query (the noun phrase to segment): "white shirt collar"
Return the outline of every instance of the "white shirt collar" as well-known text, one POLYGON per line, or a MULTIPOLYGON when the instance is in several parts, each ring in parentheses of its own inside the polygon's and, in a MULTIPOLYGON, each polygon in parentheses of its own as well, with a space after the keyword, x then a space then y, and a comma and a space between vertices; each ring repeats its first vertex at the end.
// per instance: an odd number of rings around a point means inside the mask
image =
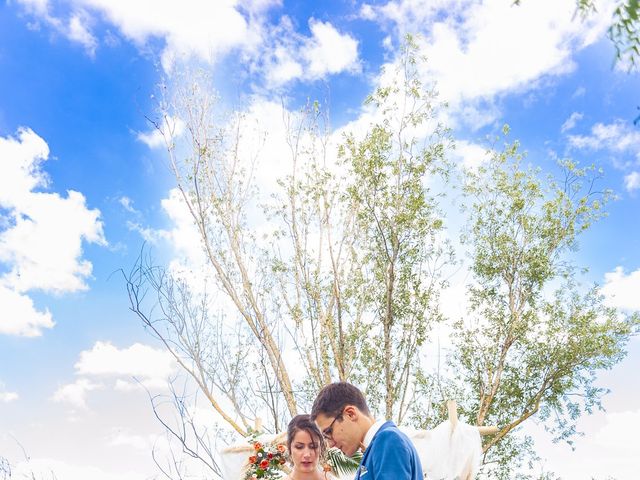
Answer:
POLYGON ((369 448, 368 447, 372 441, 375 435, 381 427, 385 422, 385 420, 379 420, 372 424, 371 426, 368 430, 362 442, 365 448, 369 448))

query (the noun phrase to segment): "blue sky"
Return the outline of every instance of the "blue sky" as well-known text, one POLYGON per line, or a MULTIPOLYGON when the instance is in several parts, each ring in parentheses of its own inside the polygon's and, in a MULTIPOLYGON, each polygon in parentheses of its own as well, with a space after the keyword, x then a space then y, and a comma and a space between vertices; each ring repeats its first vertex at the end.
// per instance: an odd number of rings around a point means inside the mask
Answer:
MULTIPOLYGON (((424 82, 433 83, 450 106, 445 116, 459 145, 453 160, 469 165, 480 161, 486 138, 507 122, 534 164, 553 170, 555 157, 570 156, 584 164, 596 163, 604 169, 603 185, 614 190, 619 198, 609 206, 610 215, 583 237, 575 261, 591 268, 584 280, 604 285, 609 304, 629 311, 640 309, 640 128, 633 125, 640 103, 640 77, 613 64, 614 49, 605 37, 612 2, 598 2, 598 13, 583 21, 573 17, 574 0, 530 0, 515 8, 508 0, 295 2, 273 0, 160 2, 89 0, 14 0, 0 4, 0 299, 0 453, 26 468, 14 438, 20 441, 32 456, 31 468, 55 468, 59 478, 142 479, 156 475, 148 450, 161 431, 153 419, 144 392, 129 385, 134 375, 154 389, 175 369, 130 312, 119 268, 130 269, 145 239, 153 238, 154 253, 164 263, 188 253, 179 233, 186 225, 169 198, 173 183, 162 149, 145 140, 152 130, 144 115, 153 115, 158 82, 196 64, 212 72, 222 103, 229 108, 242 106, 267 125, 283 103, 293 111, 309 98, 328 99, 333 128, 359 128, 368 121, 362 101, 378 82, 381 65, 395 62, 398 43, 405 32, 418 33, 429 62, 422 71, 424 82)), ((548 467, 569 479, 586 476, 632 478, 631 459, 640 457, 631 432, 640 428, 636 374, 640 353, 637 339, 633 339, 625 362, 600 378, 613 391, 604 403, 609 409, 579 423, 586 434, 575 450, 551 445, 543 434, 533 429, 548 467)), ((264 169, 278 169, 270 163, 273 144, 263 154, 264 169)))

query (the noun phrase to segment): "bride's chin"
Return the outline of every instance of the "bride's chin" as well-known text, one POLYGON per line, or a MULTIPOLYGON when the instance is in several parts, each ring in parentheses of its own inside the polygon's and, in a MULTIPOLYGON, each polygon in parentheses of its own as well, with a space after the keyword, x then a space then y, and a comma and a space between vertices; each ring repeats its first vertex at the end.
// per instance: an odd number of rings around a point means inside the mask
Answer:
POLYGON ((315 470, 315 465, 312 463, 306 464, 302 464, 297 465, 297 470, 298 470, 302 473, 307 473, 311 472, 315 470))

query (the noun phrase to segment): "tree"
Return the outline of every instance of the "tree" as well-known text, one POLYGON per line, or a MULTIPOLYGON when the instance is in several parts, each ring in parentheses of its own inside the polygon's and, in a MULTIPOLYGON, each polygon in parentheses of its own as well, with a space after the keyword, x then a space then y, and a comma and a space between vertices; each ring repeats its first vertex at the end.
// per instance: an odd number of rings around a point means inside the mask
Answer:
MULTIPOLYGON (((466 238, 471 251, 474 283, 470 288, 470 318, 454 323, 453 379, 428 375, 420 359, 433 322, 443 320, 438 307, 443 271, 454 255, 443 238, 444 220, 438 204, 449 169, 445 159, 452 146, 448 130, 438 123, 437 96, 420 82, 417 66, 422 60, 409 36, 395 69, 381 76, 387 81, 367 99, 371 122, 364 132, 347 132, 339 145, 328 125, 327 109, 314 101, 297 112, 283 114, 290 169, 267 198, 253 176, 264 133, 253 129, 244 113, 220 115, 206 75, 191 76, 162 104, 161 119, 155 125, 165 136, 170 164, 177 183, 176 193, 193 219, 205 260, 203 285, 195 281, 200 275, 159 267, 143 254, 126 279, 132 309, 174 357, 197 391, 216 411, 223 425, 244 438, 252 433, 258 419, 265 418, 264 430, 279 433, 293 414, 306 410, 320 387, 334 380, 348 380, 363 385, 375 414, 424 427, 433 418, 419 418, 429 397, 444 401, 451 391, 466 413, 480 425, 500 424, 500 432, 485 445, 485 459, 503 479, 532 448, 530 440, 513 435, 520 425, 534 417, 547 422, 560 438, 571 440, 577 416, 598 406, 603 391, 593 385, 594 372, 619 362, 638 317, 620 318, 603 304, 596 288, 584 292, 567 257, 579 235, 599 219, 610 193, 593 190, 598 173, 567 162, 564 183, 543 182, 534 171, 523 169, 517 143, 493 154, 492 161, 467 177, 463 187, 471 200, 466 238), (174 135, 175 117, 186 124, 185 136, 174 135)), ((157 397, 152 397, 154 409, 184 453, 200 460, 212 474, 220 476, 207 429, 192 419, 192 394, 176 388, 169 397, 177 418, 170 422, 157 411, 157 397)), ((179 468, 163 470, 170 479, 179 468)))
MULTIPOLYGON (((420 346, 437 311, 439 263, 447 252, 436 240, 443 224, 437 213, 436 197, 429 193, 428 177, 437 171, 448 146, 448 131, 433 121, 436 111, 433 92, 424 91, 417 78, 415 44, 408 42, 400 68, 389 75, 391 86, 378 89, 370 100, 375 123, 363 139, 347 134, 337 159, 324 108, 317 102, 309 103, 297 114, 284 114, 291 171, 278 182, 279 190, 266 202, 253 178, 259 148, 249 151, 247 116, 238 112, 226 117, 217 113, 206 75, 191 76, 187 89, 183 85, 163 103, 161 120, 154 124, 165 137, 170 165, 177 182, 177 194, 193 218, 207 263, 207 287, 194 285, 193 276, 157 266, 144 253, 126 278, 131 307, 151 333, 158 338, 224 422, 243 437, 249 434, 256 418, 267 416, 264 428, 278 433, 301 404, 307 409, 319 388, 334 380, 359 381, 371 395, 373 406, 383 398, 385 416, 402 419, 410 408, 420 346), (287 350, 298 355, 306 376, 294 379, 282 354, 287 350), (175 136, 175 118, 186 123, 186 136, 175 136), (261 225, 261 236, 254 232, 258 217, 266 219, 261 225), (381 353, 375 343, 378 339, 386 345, 381 353), (369 371, 374 363, 384 375, 369 371)), ((186 394, 174 395, 172 401, 181 420, 171 432, 183 450, 194 453, 200 437, 187 434, 184 405, 186 394)), ((213 474, 220 474, 213 462, 206 462, 213 474)))
POLYGON ((419 369, 419 350, 427 338, 431 323, 439 319, 438 304, 442 265, 451 259, 452 253, 440 239, 443 224, 436 197, 429 185, 440 172, 444 173, 445 155, 452 145, 448 130, 437 121, 438 110, 435 91, 424 89, 417 72, 417 47, 412 38, 407 36, 396 72, 399 82, 379 88, 365 101, 383 113, 380 121, 372 125, 361 140, 350 133, 338 152, 353 172, 347 191, 348 200, 357 212, 359 247, 364 254, 366 273, 362 275, 366 287, 361 292, 373 319, 363 352, 364 360, 360 372, 367 385, 367 397, 374 406, 381 399, 385 417, 401 423, 415 400, 415 376, 419 369))
POLYGON ((592 168, 580 168, 570 160, 562 163, 564 177, 561 182, 541 179, 538 171, 523 166, 523 156, 516 141, 500 152, 493 151, 491 159, 476 172, 469 172, 464 186, 472 204, 468 207, 469 225, 464 239, 470 248, 473 282, 469 287, 469 317, 456 323, 453 360, 459 388, 467 391, 464 407, 466 413, 480 425, 488 423, 501 426, 499 432, 484 445, 485 461, 494 478, 512 478, 514 469, 532 448, 531 439, 512 435, 524 422, 535 416, 559 439, 569 442, 576 433, 575 421, 583 413, 601 407, 600 400, 605 390, 594 385, 596 371, 610 368, 623 358, 625 345, 639 324, 637 315, 623 317, 613 309, 606 307, 597 287, 581 289, 569 254, 576 245, 577 238, 604 215, 603 208, 611 193, 595 189, 600 173, 592 168))

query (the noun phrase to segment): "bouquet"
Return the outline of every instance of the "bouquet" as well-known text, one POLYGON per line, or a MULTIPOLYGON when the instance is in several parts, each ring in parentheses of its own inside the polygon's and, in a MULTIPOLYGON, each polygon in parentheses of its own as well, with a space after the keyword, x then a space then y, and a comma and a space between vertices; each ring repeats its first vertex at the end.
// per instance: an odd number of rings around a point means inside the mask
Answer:
POLYGON ((248 465, 245 476, 245 480, 264 479, 277 479, 281 478, 283 472, 282 468, 286 461, 285 458, 286 447, 282 444, 272 445, 264 445, 260 442, 256 441, 253 445, 254 452, 248 459, 248 465))

